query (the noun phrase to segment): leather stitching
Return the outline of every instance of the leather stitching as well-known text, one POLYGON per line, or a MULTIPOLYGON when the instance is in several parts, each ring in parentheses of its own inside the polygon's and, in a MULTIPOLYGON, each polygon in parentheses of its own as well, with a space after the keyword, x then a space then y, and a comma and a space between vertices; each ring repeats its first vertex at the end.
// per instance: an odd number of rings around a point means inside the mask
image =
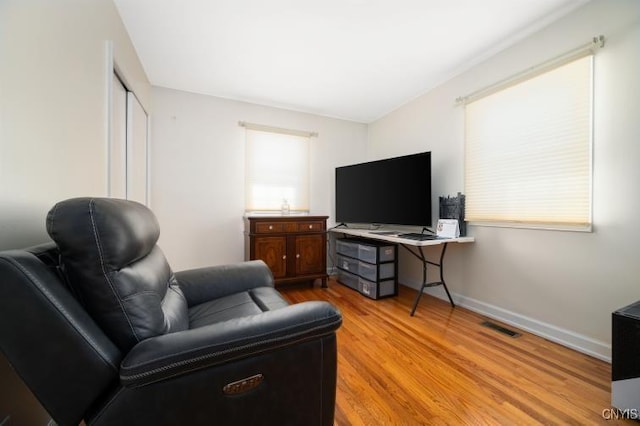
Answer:
MULTIPOLYGON (((229 345, 238 342, 262 337, 296 328, 331 318, 335 315, 331 313, 320 318, 316 318, 311 320, 280 328, 263 333, 250 336, 244 336, 238 339, 229 340, 221 342, 217 342, 213 345, 206 345, 190 348, 185 351, 174 353, 168 356, 148 360, 141 364, 132 366, 121 365, 121 370, 129 370, 139 368, 145 365, 161 361, 178 356, 184 355, 217 346, 229 345)), ((252 344, 239 347, 242 348, 253 345, 270 342, 270 341, 282 339, 314 331, 322 328, 331 327, 335 324, 341 322, 341 317, 338 320, 327 324, 323 324, 300 332, 256 342, 252 344)), ((178 365, 196 360, 200 358, 212 356, 217 353, 213 353, 191 359, 179 361, 173 364, 158 368, 161 369, 171 368, 174 364, 178 365)), ((236 348, 230 348, 225 351, 231 351, 236 350, 236 348)), ((149 374, 155 370, 150 370, 149 374)), ((143 375, 148 373, 139 373, 143 375)))
POLYGON ((123 305, 122 301, 117 292, 106 271, 100 241, 95 222, 93 210, 94 200, 92 199, 89 203, 89 210, 95 241, 99 256, 102 270, 104 276, 116 299, 135 338, 138 342, 141 340, 137 334, 123 305))
MULTIPOLYGON (((222 355, 245 350, 245 349, 261 345, 293 338, 321 329, 333 327, 336 323, 340 323, 342 319, 331 323, 288 335, 260 341, 207 354, 197 357, 172 363, 161 367, 140 373, 131 375, 120 375, 121 380, 138 380, 150 376, 156 375, 168 370, 202 361, 222 355)), ((180 375, 207 367, 208 366, 196 366, 192 368, 179 371, 172 374, 164 375, 147 383, 143 383, 135 387, 143 386, 152 383, 180 375)), ((299 339, 288 344, 296 343, 307 339, 299 339)), ((315 336, 309 336, 309 340, 315 336)), ((125 367, 121 367, 121 371, 125 369, 125 367)), ((314 337, 320 337, 320 335, 314 337)))

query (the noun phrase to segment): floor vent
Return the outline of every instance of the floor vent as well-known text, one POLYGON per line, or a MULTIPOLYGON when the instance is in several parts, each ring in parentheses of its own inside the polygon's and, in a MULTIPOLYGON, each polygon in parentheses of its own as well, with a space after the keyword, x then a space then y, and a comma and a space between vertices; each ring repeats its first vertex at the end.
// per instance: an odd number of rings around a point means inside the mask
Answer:
POLYGON ((516 332, 489 321, 485 321, 481 323, 481 325, 487 327, 504 334, 514 338, 521 336, 521 334, 516 332))

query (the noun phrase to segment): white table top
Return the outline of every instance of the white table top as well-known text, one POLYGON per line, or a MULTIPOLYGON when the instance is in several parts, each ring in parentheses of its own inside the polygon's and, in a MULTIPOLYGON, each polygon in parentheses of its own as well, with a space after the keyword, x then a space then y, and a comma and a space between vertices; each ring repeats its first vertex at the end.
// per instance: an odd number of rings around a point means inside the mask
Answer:
POLYGON ((428 246, 454 242, 457 243, 470 243, 475 241, 475 237, 441 238, 430 240, 414 240, 397 236, 411 231, 396 231, 388 230, 380 231, 365 229, 349 228, 341 227, 339 228, 333 228, 329 230, 330 232, 376 240, 419 247, 424 246, 428 246))

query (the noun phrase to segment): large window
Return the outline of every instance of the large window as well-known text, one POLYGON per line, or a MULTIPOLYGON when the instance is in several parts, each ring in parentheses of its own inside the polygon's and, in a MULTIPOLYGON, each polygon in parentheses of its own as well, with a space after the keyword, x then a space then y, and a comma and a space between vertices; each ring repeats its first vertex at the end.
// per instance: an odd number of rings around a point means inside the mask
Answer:
POLYGON ((305 212, 309 210, 309 158, 310 142, 308 136, 250 129, 246 129, 246 211, 279 211, 285 201, 289 206, 291 211, 305 212))
POLYGON ((569 229, 591 229, 592 136, 592 83, 593 55, 588 55, 506 87, 466 104, 465 117, 465 171, 466 217, 467 221, 494 224, 519 225, 569 229))

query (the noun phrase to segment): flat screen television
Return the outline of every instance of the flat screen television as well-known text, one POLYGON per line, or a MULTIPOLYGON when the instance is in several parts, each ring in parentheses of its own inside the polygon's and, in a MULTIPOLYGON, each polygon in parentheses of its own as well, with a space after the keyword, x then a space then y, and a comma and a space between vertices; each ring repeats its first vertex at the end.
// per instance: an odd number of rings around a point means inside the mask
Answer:
POLYGON ((432 226, 431 186, 431 152, 424 152, 416 154, 345 166, 336 168, 335 182, 336 208, 336 223, 393 224, 399 225, 432 226))

